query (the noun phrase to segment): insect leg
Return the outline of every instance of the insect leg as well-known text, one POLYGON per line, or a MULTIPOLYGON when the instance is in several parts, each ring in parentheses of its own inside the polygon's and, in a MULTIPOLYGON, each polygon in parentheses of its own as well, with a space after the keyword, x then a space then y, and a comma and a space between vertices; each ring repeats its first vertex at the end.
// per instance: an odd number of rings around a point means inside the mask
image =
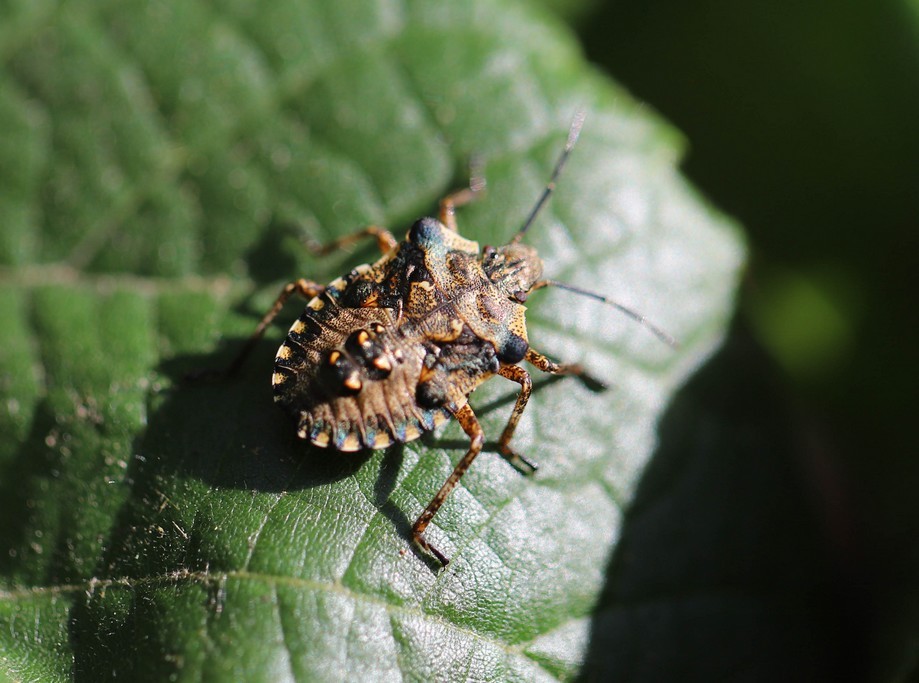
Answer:
POLYGON ((385 254, 395 248, 398 243, 393 234, 381 226, 371 225, 357 232, 340 237, 326 244, 321 244, 314 240, 308 240, 305 244, 308 250, 317 255, 325 255, 337 250, 349 247, 367 237, 374 237, 381 252, 385 254))
POLYGON ((452 473, 421 514, 412 527, 413 540, 418 547, 434 556, 445 567, 449 563, 449 559, 425 539, 423 533, 447 497, 481 450, 484 442, 484 433, 479 422, 470 406, 466 404, 454 414, 466 434, 470 437, 470 445, 467 452, 455 467, 452 473))
POLYGON ((470 165, 470 179, 468 187, 452 193, 440 200, 439 207, 439 213, 438 217, 441 223, 454 232, 458 231, 455 215, 455 209, 476 200, 486 188, 486 182, 482 171, 482 167, 478 160, 474 159, 470 165))
POLYGON ((579 376, 584 374, 584 368, 578 364, 561 364, 553 361, 544 355, 531 348, 526 351, 525 360, 542 371, 552 374, 565 375, 574 375, 579 376))
POLYGON ((503 456, 517 469, 525 474, 534 472, 538 467, 535 463, 515 452, 509 445, 519 421, 529 399, 532 388, 532 381, 528 372, 522 367, 515 365, 506 365, 499 368, 498 374, 521 385, 521 390, 517 397, 513 411, 499 440, 499 448, 503 456))
POLYGON ((562 375, 571 375, 576 376, 589 388, 596 391, 604 390, 608 387, 604 382, 588 374, 581 364, 565 363, 557 363, 544 355, 529 347, 525 356, 526 361, 540 370, 549 374, 562 375))
POLYGON ((222 370, 207 370, 189 374, 188 379, 194 380, 230 376, 237 372, 271 323, 281 310, 288 299, 295 293, 307 299, 311 299, 325 291, 325 286, 303 279, 286 284, 282 290, 270 310, 265 314, 255 330, 228 366, 222 370))

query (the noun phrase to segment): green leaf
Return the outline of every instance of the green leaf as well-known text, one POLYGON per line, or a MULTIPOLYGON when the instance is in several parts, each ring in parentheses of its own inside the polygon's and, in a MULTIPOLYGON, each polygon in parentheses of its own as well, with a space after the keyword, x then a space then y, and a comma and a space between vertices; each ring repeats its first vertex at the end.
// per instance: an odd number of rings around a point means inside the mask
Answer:
MULTIPOLYGON (((577 674, 587 646, 590 623, 627 505, 657 443, 655 424, 674 391, 720 342, 743 255, 736 232, 702 204, 676 172, 679 138, 586 64, 564 28, 517 3, 248 3, 225 2, 8 3, 0 13, 0 120, 6 133, 0 146, 0 320, 0 595, 0 671, 15 679, 109 678, 249 680, 569 680, 577 674), (514 442, 542 466, 536 476, 522 477, 495 454, 494 442, 508 417, 515 386, 496 378, 471 400, 491 441, 429 527, 429 537, 453 559, 440 573, 411 548, 408 529, 468 445, 456 424, 403 447, 355 455, 308 447, 272 403, 268 378, 281 330, 270 331, 236 382, 191 386, 180 381, 187 370, 226 363, 287 280, 299 277, 328 281, 374 255, 371 248, 318 260, 304 252, 295 233, 324 240, 373 222, 401 231, 464 180, 471 154, 484 160, 488 195, 457 215, 462 234, 481 243, 504 243, 521 224, 545 185, 577 107, 589 112, 585 128, 554 197, 527 238, 544 255, 547 275, 608 294, 646 314, 681 341, 678 351, 598 302, 563 291, 542 292, 530 302, 530 341, 552 357, 583 364, 612 388, 598 393, 575 380, 539 381, 514 442)), ((297 315, 292 305, 281 315, 285 325, 297 315)))

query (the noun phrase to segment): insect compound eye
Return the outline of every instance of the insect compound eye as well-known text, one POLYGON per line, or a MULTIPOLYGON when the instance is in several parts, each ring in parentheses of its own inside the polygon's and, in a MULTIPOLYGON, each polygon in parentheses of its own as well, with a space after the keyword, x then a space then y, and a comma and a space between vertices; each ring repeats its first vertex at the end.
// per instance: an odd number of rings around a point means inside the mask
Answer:
POLYGON ((515 364, 523 360, 528 350, 529 346, 526 340, 519 336, 514 334, 509 334, 501 346, 497 351, 498 359, 502 362, 508 364, 515 364))
POLYGON ((428 217, 417 220, 410 229, 408 235, 409 241, 420 247, 426 247, 442 241, 442 237, 440 224, 433 218, 428 217))
POLYGON ((492 259, 496 256, 497 252, 496 248, 492 246, 488 245, 483 248, 483 257, 486 259, 492 259))
POLYGON ((526 302, 528 296, 528 292, 522 290, 518 290, 513 293, 513 297, 517 302, 522 303, 526 302))

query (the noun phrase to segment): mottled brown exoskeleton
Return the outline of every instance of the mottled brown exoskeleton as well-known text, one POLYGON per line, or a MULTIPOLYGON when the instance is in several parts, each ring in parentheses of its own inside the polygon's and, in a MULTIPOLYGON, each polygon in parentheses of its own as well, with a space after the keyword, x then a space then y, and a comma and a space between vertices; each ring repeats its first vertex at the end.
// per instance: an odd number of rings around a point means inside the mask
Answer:
POLYGON ((438 219, 423 218, 414 223, 400 243, 387 230, 374 226, 315 250, 324 253, 366 237, 375 237, 384 256, 375 263, 360 266, 325 286, 301 279, 286 286, 230 369, 235 369, 294 292, 310 300, 277 352, 272 380, 276 402, 295 417, 299 436, 318 446, 347 451, 382 448, 411 441, 454 416, 470 439, 469 449, 411 528, 414 542, 445 566, 450 560, 425 538, 425 529, 485 443, 483 430, 468 400, 473 390, 497 374, 521 385, 515 406, 498 442, 501 453, 520 471, 533 472, 535 465, 512 450, 511 440, 531 393, 531 376, 519 363, 524 360, 546 373, 583 375, 581 366, 556 363, 529 346, 524 303, 531 292, 553 285, 583 293, 615 306, 647 326, 657 335, 672 344, 667 336, 634 312, 596 294, 542 278, 543 264, 535 249, 520 242, 550 194, 578 136, 583 116, 577 115, 548 185, 522 228, 505 246, 481 248, 458 234, 454 208, 472 200, 484 184, 474 178, 469 188, 441 199, 438 219))

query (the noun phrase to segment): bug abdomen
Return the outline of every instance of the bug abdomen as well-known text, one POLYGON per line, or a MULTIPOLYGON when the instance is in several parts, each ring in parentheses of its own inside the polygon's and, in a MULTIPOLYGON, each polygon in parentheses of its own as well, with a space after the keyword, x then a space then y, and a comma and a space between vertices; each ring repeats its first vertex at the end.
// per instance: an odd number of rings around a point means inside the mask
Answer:
POLYGON ((390 309, 372 308, 325 310, 336 303, 325 294, 321 307, 314 298, 294 324, 277 354, 273 379, 275 401, 286 408, 298 421, 298 435, 319 446, 345 451, 386 447, 395 442, 409 442, 446 421, 450 414, 443 407, 420 407, 414 399, 424 355, 418 347, 405 344, 387 331, 393 327, 394 315, 390 309))

